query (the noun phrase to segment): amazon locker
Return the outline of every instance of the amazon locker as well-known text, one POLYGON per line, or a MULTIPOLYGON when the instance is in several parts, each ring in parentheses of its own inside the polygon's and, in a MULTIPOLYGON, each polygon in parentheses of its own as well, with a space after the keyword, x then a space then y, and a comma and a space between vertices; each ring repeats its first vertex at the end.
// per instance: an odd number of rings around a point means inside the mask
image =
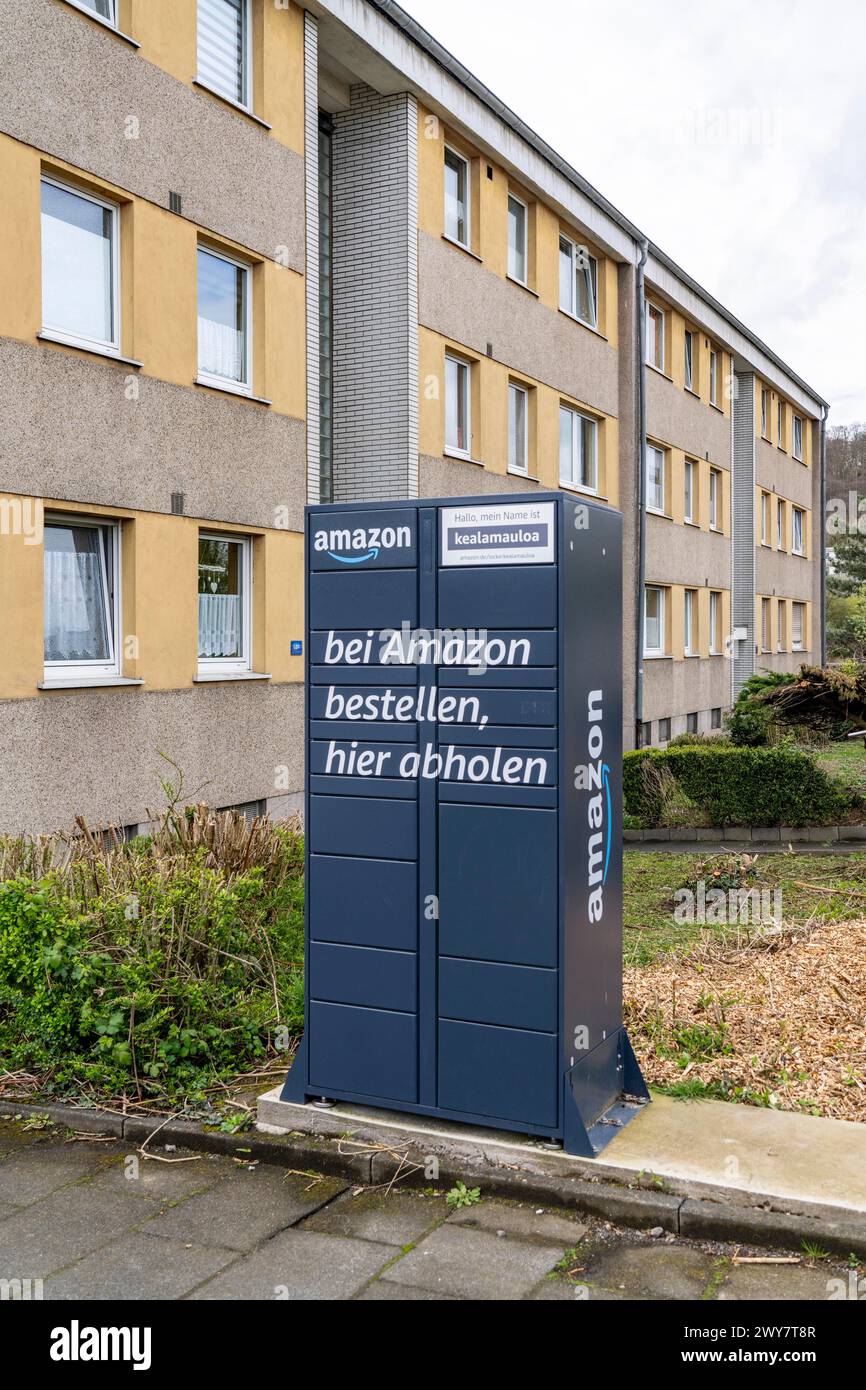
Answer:
POLYGON ((621 953, 621 821, 622 709, 621 516, 611 509, 561 494, 317 506, 306 511, 306 1024, 304 1037, 281 1096, 285 1101, 340 1100, 561 1139, 569 1153, 596 1153, 648 1096, 622 1024, 621 953))

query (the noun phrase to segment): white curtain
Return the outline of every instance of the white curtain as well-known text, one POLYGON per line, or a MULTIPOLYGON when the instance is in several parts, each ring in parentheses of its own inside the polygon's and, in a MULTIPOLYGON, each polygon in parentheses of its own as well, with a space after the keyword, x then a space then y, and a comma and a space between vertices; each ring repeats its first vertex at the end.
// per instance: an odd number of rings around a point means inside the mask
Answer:
POLYGON ((203 594, 199 593, 199 656, 203 658, 233 658, 241 656, 240 599, 239 595, 221 594, 203 594))
POLYGON ((245 367, 243 333, 229 326, 199 315, 198 320, 199 372, 239 382, 243 380, 245 367))
MULTIPOLYGON (((45 550, 45 660, 52 661, 110 660, 100 554, 97 549, 86 552, 45 550)), ((98 534, 94 532, 94 545, 99 546, 98 534)))

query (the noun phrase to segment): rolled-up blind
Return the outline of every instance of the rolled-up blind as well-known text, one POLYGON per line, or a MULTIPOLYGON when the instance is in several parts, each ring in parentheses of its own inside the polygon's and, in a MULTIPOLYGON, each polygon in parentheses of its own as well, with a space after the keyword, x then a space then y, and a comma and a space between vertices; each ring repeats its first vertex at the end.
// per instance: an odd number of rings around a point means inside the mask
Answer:
POLYGON ((247 105, 246 76, 246 20, 247 0, 198 0, 197 15, 197 58, 199 79, 232 100, 247 105))

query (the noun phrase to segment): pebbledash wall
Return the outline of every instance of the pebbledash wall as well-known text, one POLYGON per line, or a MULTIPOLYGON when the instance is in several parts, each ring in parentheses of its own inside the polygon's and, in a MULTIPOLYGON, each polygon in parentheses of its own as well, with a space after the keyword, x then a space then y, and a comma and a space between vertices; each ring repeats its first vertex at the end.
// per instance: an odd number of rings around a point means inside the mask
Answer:
POLYGON ((298 806, 302 780, 302 657, 291 650, 303 629, 302 511, 306 501, 504 493, 565 486, 624 512, 625 741, 664 742, 685 728, 716 729, 739 686, 757 666, 789 669, 821 655, 820 505, 825 401, 658 249, 391 0, 108 0, 0 0, 4 61, 0 69, 0 425, 0 735, 4 743, 0 831, 52 830, 75 817, 136 827, 158 808, 168 758, 182 770, 189 796, 281 814, 298 806), (111 523, 119 539, 118 673, 74 688, 45 688, 43 544, 23 523, 37 504, 51 517, 111 523), (121 342, 107 355, 44 333, 39 184, 46 177, 117 206, 121 342), (247 667, 208 680, 198 661, 198 548, 200 532, 248 540, 251 632, 247 667), (252 379, 244 395, 198 380, 196 250, 216 251, 250 272, 252 379), (246 25, 247 90, 240 104, 213 87, 207 36, 227 19, 246 25), (597 450, 592 477, 564 479, 559 457, 562 410, 586 421, 597 450), (570 244, 594 264, 594 312, 562 302, 560 246, 570 244), (467 369, 467 434, 456 450, 446 434, 446 357, 467 369), (444 213, 447 150, 465 171, 464 222, 458 235, 444 213), (526 445, 518 459, 509 432, 509 388, 525 393, 526 445), (509 209, 524 208, 523 269, 509 260, 509 209), (641 523, 647 452, 662 463, 641 523), (644 592, 660 617, 645 651, 644 592), (641 361, 641 323, 653 330, 641 361))

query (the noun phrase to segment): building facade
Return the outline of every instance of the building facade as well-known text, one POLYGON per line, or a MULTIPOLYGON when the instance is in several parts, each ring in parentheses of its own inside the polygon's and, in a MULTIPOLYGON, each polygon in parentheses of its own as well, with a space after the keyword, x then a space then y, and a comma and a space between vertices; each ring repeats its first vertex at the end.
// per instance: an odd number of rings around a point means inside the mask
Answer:
POLYGON ((0 169, 5 195, 0 212, 0 526, 2 790, 0 832, 51 831, 76 817, 132 828, 147 822, 163 801, 162 780, 212 804, 284 813, 298 805, 303 778, 303 503, 531 491, 564 487, 623 511, 626 742, 664 743, 684 729, 715 730, 750 672, 820 660, 823 617, 821 562, 824 401, 389 0, 1 0, 0 169))

